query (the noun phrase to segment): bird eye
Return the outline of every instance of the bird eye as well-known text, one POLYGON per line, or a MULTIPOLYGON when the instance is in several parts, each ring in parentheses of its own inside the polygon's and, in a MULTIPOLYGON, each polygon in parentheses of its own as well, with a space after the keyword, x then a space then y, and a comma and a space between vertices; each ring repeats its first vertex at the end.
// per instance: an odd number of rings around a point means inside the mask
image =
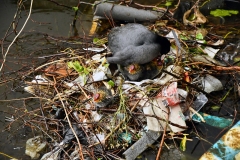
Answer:
POLYGON ((93 100, 95 101, 99 99, 100 98, 100 94, 98 93, 97 93, 93 95, 93 100))

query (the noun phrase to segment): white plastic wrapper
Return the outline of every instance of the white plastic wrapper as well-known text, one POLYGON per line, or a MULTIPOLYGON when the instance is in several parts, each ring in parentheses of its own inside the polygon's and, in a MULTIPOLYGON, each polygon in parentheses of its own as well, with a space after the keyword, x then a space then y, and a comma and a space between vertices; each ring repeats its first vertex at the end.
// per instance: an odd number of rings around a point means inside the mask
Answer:
POLYGON ((219 91, 223 89, 223 86, 221 82, 216 78, 212 76, 207 74, 204 78, 203 76, 202 82, 202 86, 204 91, 208 93, 210 93, 214 91, 219 91))
MULTIPOLYGON (((168 111, 167 107, 165 107, 164 103, 161 101, 166 100, 162 97, 157 97, 159 98, 155 98, 151 103, 147 102, 143 108, 143 110, 144 114, 153 115, 154 115, 161 118, 167 120, 168 118, 168 114, 167 116, 168 111)), ((168 125, 167 130, 168 131, 170 130, 174 132, 180 132, 186 130, 182 128, 181 128, 168 124, 164 121, 159 120, 153 117, 147 117, 147 126, 149 130, 158 131, 164 131, 165 126, 168 125)), ((179 105, 174 105, 176 106, 171 106, 170 111, 169 117, 169 121, 170 121, 181 126, 186 126, 184 114, 183 116, 181 109, 179 105)))
POLYGON ((83 48, 83 50, 91 51, 96 52, 101 52, 105 50, 107 48, 102 48, 92 47, 90 48, 83 48))
POLYGON ((100 66, 93 70, 93 76, 92 74, 94 82, 99 81, 105 80, 112 76, 111 73, 110 69, 108 67, 104 66, 101 64, 100 66))
POLYGON ((92 111, 91 114, 93 118, 94 121, 96 122, 100 121, 100 120, 102 117, 102 115, 97 113, 97 111, 92 111))

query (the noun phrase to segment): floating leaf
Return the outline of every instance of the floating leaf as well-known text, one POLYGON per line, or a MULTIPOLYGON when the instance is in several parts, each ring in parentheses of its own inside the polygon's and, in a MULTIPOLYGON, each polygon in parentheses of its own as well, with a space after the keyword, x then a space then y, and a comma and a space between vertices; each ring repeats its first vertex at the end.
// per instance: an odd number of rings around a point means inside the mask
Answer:
POLYGON ((187 150, 186 149, 186 145, 187 137, 185 137, 189 134, 183 134, 184 136, 180 144, 180 149, 183 151, 187 150))
POLYGON ((204 52, 202 51, 203 50, 198 47, 193 47, 195 48, 189 48, 189 52, 196 54, 204 54, 204 52))
POLYGON ((81 74, 80 76, 83 80, 83 81, 85 85, 87 81, 87 77, 86 74, 81 74))
POLYGON ((234 62, 239 62, 240 60, 240 56, 238 55, 236 55, 233 59, 234 62))
POLYGON ((98 42, 99 40, 99 38, 93 38, 93 42, 94 44, 98 42))
POLYGON ((71 61, 67 63, 67 64, 69 68, 73 68, 75 70, 80 73, 84 71, 84 67, 82 66, 81 65, 79 61, 75 61, 73 62, 71 61))
POLYGON ((90 71, 90 69, 82 66, 79 61, 73 61, 75 62, 71 61, 67 63, 68 67, 71 68, 72 68, 76 71, 83 76, 87 77, 85 76, 88 75, 90 71))
POLYGON ((112 80, 109 80, 108 83, 111 87, 114 87, 115 84, 114 83, 112 80))
POLYGON ((93 43, 97 45, 100 45, 101 46, 107 42, 107 38, 103 38, 101 39, 97 38, 93 38, 93 43))
POLYGON ((89 74, 90 70, 89 68, 85 68, 84 66, 84 71, 83 71, 86 75, 89 74))
POLYGON ((220 109, 220 106, 213 106, 210 108, 214 111, 216 111, 220 109))
POLYGON ((109 64, 107 63, 103 65, 104 67, 108 68, 109 66, 109 64))
POLYGON ((171 1, 167 1, 165 4, 165 6, 169 7, 170 5, 171 7, 172 3, 171 1))
POLYGON ((192 21, 196 19, 197 18, 195 14, 190 14, 188 18, 188 20, 192 21))
POLYGON ((184 40, 188 40, 187 36, 185 36, 181 34, 179 35, 180 39, 184 40))
POLYGON ((75 12, 78 11, 79 8, 77 7, 72 7, 72 8, 75 12))
POLYGON ((197 33, 196 35, 196 39, 201 40, 203 40, 204 37, 203 37, 202 33, 197 33))
POLYGON ((236 10, 229 10, 217 9, 215 10, 210 12, 210 14, 216 17, 217 17, 231 16, 232 14, 236 14, 234 15, 238 14, 238 11, 236 10))
POLYGON ((203 24, 207 22, 207 18, 198 10, 200 9, 194 9, 194 11, 193 9, 194 13, 192 13, 192 9, 189 10, 184 13, 183 20, 184 25, 190 25, 203 24))

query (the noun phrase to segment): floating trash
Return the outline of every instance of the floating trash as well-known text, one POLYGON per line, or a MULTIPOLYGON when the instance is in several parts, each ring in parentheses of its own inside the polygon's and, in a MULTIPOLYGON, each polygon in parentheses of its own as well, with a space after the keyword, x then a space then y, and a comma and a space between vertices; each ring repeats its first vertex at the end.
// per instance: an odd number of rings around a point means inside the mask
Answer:
MULTIPOLYGON (((207 124, 208 124, 214 127, 223 128, 229 127, 232 123, 232 119, 229 119, 221 117, 215 116, 200 112, 198 112, 203 118, 207 124)), ((192 119, 195 121, 201 122, 201 120, 196 114, 192 116, 192 119)))
POLYGON ((36 136, 36 137, 28 139, 26 143, 26 147, 25 154, 31 157, 31 159, 38 159, 40 156, 40 152, 41 152, 46 148, 47 144, 47 142, 43 140, 43 138, 39 136, 36 136))
POLYGON ((219 140, 205 153, 201 156, 200 160, 210 160, 208 159, 220 160, 224 159, 225 160, 233 160, 235 157, 236 156, 237 158, 240 151, 240 121, 238 121, 227 133, 222 136, 220 140, 219 140))

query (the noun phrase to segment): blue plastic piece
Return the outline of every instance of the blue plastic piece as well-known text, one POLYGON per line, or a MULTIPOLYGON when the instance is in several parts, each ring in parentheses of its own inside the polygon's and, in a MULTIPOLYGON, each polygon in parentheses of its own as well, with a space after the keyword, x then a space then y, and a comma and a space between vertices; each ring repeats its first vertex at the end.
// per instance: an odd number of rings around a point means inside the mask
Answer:
MULTIPOLYGON (((212 126, 220 128, 224 128, 230 126, 232 123, 232 119, 222 118, 224 117, 219 117, 211 115, 206 114, 201 112, 198 112, 204 119, 206 123, 212 126)), ((193 115, 192 119, 195 121, 201 122, 201 120, 196 114, 194 115, 193 115)))
POLYGON ((240 121, 239 121, 224 135, 206 152, 201 156, 200 160, 212 159, 217 160, 233 160, 235 159, 235 155, 239 153, 240 151, 240 121))

